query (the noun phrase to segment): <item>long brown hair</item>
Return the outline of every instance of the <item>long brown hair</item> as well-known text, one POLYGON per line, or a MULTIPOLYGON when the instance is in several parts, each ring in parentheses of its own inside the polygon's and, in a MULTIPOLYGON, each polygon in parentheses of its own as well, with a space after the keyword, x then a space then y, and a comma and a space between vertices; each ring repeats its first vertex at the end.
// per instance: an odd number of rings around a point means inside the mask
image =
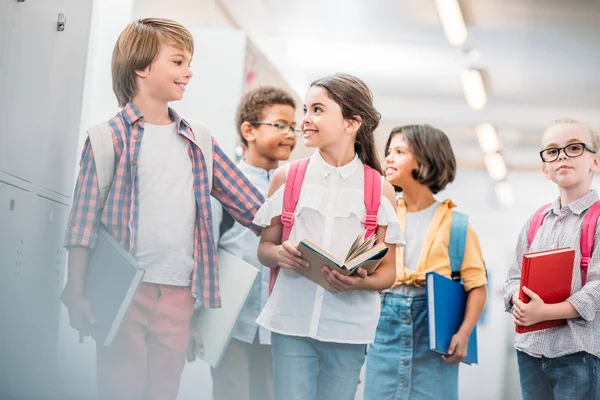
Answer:
POLYGON ((341 107, 342 115, 344 119, 356 121, 361 123, 356 135, 356 139, 354 147, 355 151, 362 162, 367 165, 382 173, 381 164, 376 149, 374 135, 374 131, 377 127, 381 118, 380 114, 375 108, 373 104, 373 94, 363 81, 358 78, 348 74, 337 74, 316 80, 311 83, 310 87, 314 86, 323 88, 327 93, 329 97, 341 107))

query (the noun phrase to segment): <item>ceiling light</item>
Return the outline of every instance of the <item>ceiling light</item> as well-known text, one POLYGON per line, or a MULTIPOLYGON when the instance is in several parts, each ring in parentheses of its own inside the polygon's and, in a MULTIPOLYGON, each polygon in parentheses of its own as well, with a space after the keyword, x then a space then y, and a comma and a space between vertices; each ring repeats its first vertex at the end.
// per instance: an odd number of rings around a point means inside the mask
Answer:
POLYGON ((494 126, 487 123, 476 125, 476 132, 478 140, 480 147, 484 154, 488 154, 498 152, 500 149, 500 142, 494 126))
POLYGON ((436 5, 444 31, 448 40, 452 45, 459 46, 463 44, 466 40, 468 35, 465 23, 458 0, 435 0, 436 5))
POLYGON ((500 181, 495 184, 494 190, 499 203, 504 206, 509 206, 513 203, 514 197, 514 192, 512 186, 509 182, 505 181, 500 181))
POLYGON ((486 155, 484 161, 489 174, 495 180, 499 181, 503 180, 506 176, 507 169, 502 156, 500 153, 492 153, 486 155))
POLYGON ((476 110, 482 109, 488 103, 482 76, 480 70, 475 69, 464 70, 461 77, 464 93, 468 104, 472 108, 476 110))

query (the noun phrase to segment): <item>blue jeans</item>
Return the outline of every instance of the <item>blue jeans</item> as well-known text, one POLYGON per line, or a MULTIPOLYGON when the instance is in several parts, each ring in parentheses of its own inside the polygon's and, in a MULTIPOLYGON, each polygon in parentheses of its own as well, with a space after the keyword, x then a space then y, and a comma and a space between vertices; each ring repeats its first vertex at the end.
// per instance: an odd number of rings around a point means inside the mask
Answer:
POLYGON ((366 344, 347 344, 318 341, 310 338, 284 335, 272 333, 272 349, 274 380, 274 400, 354 400, 360 373, 365 357, 366 344))
POLYGON ((426 301, 425 296, 409 296, 392 293, 385 293, 381 296, 382 306, 374 344, 370 346, 367 357, 365 388, 365 400, 400 400, 404 399, 419 400, 424 399, 437 400, 441 399, 448 400, 458 399, 458 365, 447 364, 438 353, 429 350, 428 341, 426 301))
POLYGON ((517 358, 519 370, 521 391, 523 400, 587 400, 600 399, 596 392, 600 389, 597 382, 600 371, 600 359, 585 352, 581 352, 554 358, 537 358, 517 350, 517 358))

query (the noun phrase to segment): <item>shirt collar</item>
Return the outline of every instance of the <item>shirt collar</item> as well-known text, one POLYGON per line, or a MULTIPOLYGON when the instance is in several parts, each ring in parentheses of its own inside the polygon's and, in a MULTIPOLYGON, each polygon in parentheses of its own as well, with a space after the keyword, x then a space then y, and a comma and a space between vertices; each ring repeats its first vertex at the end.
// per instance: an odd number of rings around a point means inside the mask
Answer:
POLYGON ((570 210, 573 214, 579 215, 588 209, 596 202, 600 199, 598 193, 594 188, 586 194, 580 198, 569 204, 561 207, 560 197, 554 200, 554 201, 543 213, 547 213, 551 211, 558 215, 565 212, 566 210, 570 210))
MULTIPOLYGON (((139 121, 143 121, 143 115, 131 101, 123 108, 122 113, 126 122, 130 125, 132 125, 139 121)), ((191 133, 191 128, 189 124, 176 113, 173 109, 169 107, 168 110, 170 118, 176 123, 177 131, 181 132, 181 126, 182 124, 189 129, 191 133)))
POLYGON ((343 179, 346 179, 354 173, 362 164, 362 163, 356 154, 352 160, 347 164, 340 167, 335 167, 326 162, 323 158, 318 148, 311 157, 311 163, 314 163, 321 172, 322 176, 326 179, 335 169, 343 179))
POLYGON ((273 169, 267 170, 257 167, 250 165, 243 159, 239 161, 238 165, 241 170, 252 174, 260 176, 264 176, 265 178, 270 179, 273 175, 277 169, 273 169))

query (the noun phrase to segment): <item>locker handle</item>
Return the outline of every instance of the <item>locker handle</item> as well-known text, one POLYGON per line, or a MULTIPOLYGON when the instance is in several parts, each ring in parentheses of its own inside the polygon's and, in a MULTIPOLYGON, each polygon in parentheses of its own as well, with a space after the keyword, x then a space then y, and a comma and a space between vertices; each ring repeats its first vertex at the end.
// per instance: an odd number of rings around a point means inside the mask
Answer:
POLYGON ((66 21, 66 17, 65 14, 61 13, 58 14, 57 25, 57 31, 59 31, 60 32, 65 30, 66 21))

